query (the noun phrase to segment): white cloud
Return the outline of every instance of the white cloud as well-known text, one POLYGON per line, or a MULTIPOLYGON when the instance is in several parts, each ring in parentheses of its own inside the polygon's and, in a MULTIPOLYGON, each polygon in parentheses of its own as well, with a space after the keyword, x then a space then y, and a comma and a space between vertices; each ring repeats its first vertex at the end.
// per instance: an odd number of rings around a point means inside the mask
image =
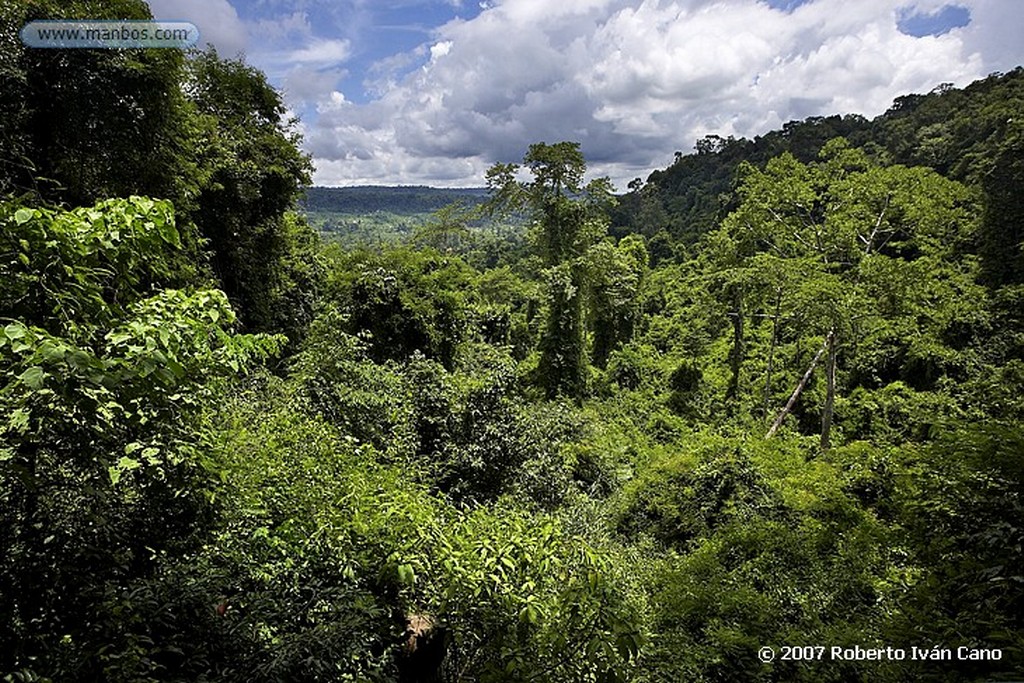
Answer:
POLYGON ((516 161, 533 141, 579 140, 595 171, 611 174, 618 185, 670 162, 674 150, 690 150, 695 140, 706 134, 754 136, 795 118, 836 113, 880 114, 901 94, 928 91, 943 81, 960 85, 1023 61, 1021 14, 1015 0, 961 0, 972 11, 972 24, 936 37, 914 38, 896 29, 897 12, 905 6, 934 11, 938 0, 814 0, 786 13, 754 0, 494 0, 473 20, 455 20, 435 31, 426 63, 400 79, 381 81, 379 99, 361 105, 323 95, 316 120, 307 122, 307 147, 317 159, 317 183, 395 183, 482 184, 484 170, 495 161, 516 161))
POLYGON ((306 103, 313 103, 322 98, 323 93, 333 91, 339 81, 347 75, 347 71, 343 69, 329 68, 319 68, 315 66, 302 65, 292 68, 284 77, 282 87, 285 98, 291 104, 306 103))
POLYGON ((431 57, 431 61, 435 61, 439 58, 449 53, 452 46, 452 41, 442 41, 431 46, 430 51, 431 57))
POLYGON ((296 11, 289 14, 276 16, 273 20, 267 19, 256 20, 249 23, 248 30, 256 45, 265 47, 269 44, 275 44, 290 40, 308 40, 313 36, 312 26, 306 11, 296 11))
POLYGON ((210 44, 214 45, 221 55, 232 57, 245 50, 247 45, 247 32, 245 26, 228 0, 146 0, 155 19, 188 21, 195 24, 200 30, 200 47, 210 44))
POLYGON ((351 40, 339 38, 320 38, 316 36, 308 11, 303 8, 275 15, 273 19, 265 18, 249 19, 245 24, 252 48, 248 58, 265 72, 272 83, 280 87, 288 106, 299 111, 304 111, 335 89, 340 81, 350 73, 347 64, 352 54, 351 40))
POLYGON ((1024 11, 1020 3, 1012 0, 972 0, 959 3, 969 7, 972 17, 972 23, 960 30, 966 49, 983 55, 986 72, 1009 71, 1024 62, 1022 36, 1024 36, 1024 11))
POLYGON ((330 39, 332 40, 314 40, 304 47, 292 51, 285 56, 283 61, 301 64, 315 63, 322 64, 334 64, 346 61, 351 54, 351 46, 348 40, 330 39))

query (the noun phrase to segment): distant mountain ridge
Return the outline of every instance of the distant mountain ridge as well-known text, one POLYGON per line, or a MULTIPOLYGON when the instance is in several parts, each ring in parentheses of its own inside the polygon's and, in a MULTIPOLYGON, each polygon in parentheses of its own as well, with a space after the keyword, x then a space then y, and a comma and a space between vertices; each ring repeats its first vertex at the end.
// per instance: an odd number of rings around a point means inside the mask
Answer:
POLYGON ((487 199, 488 189, 483 187, 455 188, 439 188, 427 186, 382 186, 325 187, 318 186, 307 189, 305 196, 300 202, 300 207, 307 212, 364 215, 380 211, 409 216, 434 212, 454 202, 460 202, 470 205, 479 204, 487 199))

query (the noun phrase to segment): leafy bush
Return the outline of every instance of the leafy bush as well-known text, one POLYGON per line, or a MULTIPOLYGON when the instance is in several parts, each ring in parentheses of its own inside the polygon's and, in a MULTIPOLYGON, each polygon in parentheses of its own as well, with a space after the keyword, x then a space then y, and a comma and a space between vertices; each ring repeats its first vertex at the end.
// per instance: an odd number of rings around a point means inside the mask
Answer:
POLYGON ((441 637, 440 667, 450 679, 528 681, 626 680, 643 641, 636 610, 611 580, 612 567, 583 542, 566 534, 553 518, 531 515, 513 507, 479 508, 469 512, 446 504, 392 466, 378 465, 369 446, 357 446, 324 421, 295 413, 288 404, 285 387, 240 395, 216 447, 226 482, 221 489, 224 523, 199 550, 166 563, 162 571, 114 599, 122 616, 122 632, 105 634, 111 640, 106 672, 112 680, 215 677, 219 680, 394 680, 407 665, 408 619, 420 614, 441 637))
POLYGON ((118 612, 106 609, 106 594, 152 572, 163 554, 179 552, 196 542, 196 533, 210 523, 213 467, 205 446, 207 407, 218 400, 226 378, 243 372, 281 347, 281 338, 232 334, 233 313, 222 291, 148 290, 174 274, 173 265, 179 244, 168 204, 141 198, 104 201, 93 208, 64 212, 19 207, 4 214, 1 234, 15 236, 20 249, 40 240, 39 251, 11 251, 18 256, 2 264, 11 277, 1 281, 0 296, 22 318, 9 322, 0 333, 0 411, 8 418, 0 424, 0 559, 0 643, 0 670, 11 671, 27 665, 65 680, 99 677, 97 654, 105 645, 98 633, 119 620, 118 612))
POLYGON ((883 547, 887 533, 872 514, 865 511, 846 491, 850 477, 829 461, 806 462, 803 444, 744 441, 704 436, 688 444, 688 452, 658 459, 624 488, 619 502, 618 529, 634 539, 648 534, 661 543, 663 551, 651 551, 648 583, 653 606, 652 639, 644 664, 650 680, 847 680, 859 670, 826 660, 798 666, 790 662, 762 663, 756 655, 761 647, 800 643, 862 644, 879 637, 879 626, 890 592, 885 574, 891 561, 883 547))
POLYGON ((1017 425, 993 423, 943 429, 937 440, 925 448, 904 448, 894 466, 896 487, 891 498, 913 562, 919 569, 916 578, 898 598, 899 610, 891 623, 891 638, 939 644, 944 647, 1000 647, 1004 652, 1001 662, 942 662, 941 672, 935 665, 925 668, 930 673, 970 678, 1009 675, 1024 668, 1024 605, 1021 588, 1024 580, 1019 561, 1024 535, 1024 435, 1017 425))

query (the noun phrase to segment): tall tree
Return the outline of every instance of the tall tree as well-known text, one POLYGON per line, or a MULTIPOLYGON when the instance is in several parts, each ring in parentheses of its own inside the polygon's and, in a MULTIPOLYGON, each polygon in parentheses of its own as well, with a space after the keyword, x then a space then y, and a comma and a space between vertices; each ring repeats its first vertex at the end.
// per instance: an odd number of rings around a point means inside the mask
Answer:
POLYGON ((591 357, 595 366, 605 368, 610 353, 622 344, 631 340, 641 320, 640 296, 646 274, 649 257, 644 240, 640 235, 631 235, 623 238, 617 246, 606 240, 593 246, 586 254, 589 296, 588 326, 592 331, 591 357))
POLYGON ((561 142, 551 145, 541 142, 530 146, 521 164, 496 164, 487 171, 486 178, 492 197, 489 207, 493 210, 527 212, 533 222, 535 246, 547 265, 552 266, 580 256, 605 233, 607 225, 606 211, 613 203, 611 181, 606 177, 598 178, 584 184, 586 164, 578 142, 561 142), (533 175, 530 181, 517 180, 517 175, 523 169, 533 175))
POLYGON ((584 184, 586 165, 578 142, 561 142, 554 144, 538 143, 531 145, 521 164, 496 164, 489 169, 486 178, 492 196, 490 207, 494 210, 527 212, 532 220, 533 239, 539 254, 548 268, 548 316, 545 334, 541 341, 540 380, 549 398, 559 395, 581 396, 586 390, 586 360, 584 315, 585 267, 581 260, 587 249, 605 234, 607 227, 606 210, 613 202, 611 181, 604 176, 584 184), (533 177, 531 181, 521 181, 516 177, 523 168, 533 177))
MULTIPOLYGON (((720 280, 725 290, 743 284, 749 311, 734 311, 737 316, 773 318, 766 373, 773 373, 780 317, 786 318, 787 335, 794 339, 810 338, 812 350, 825 340, 825 394, 822 400, 821 443, 827 449, 831 439, 834 406, 844 353, 855 347, 862 354, 891 336, 894 317, 920 331, 900 341, 906 360, 919 355, 930 358, 924 366, 915 369, 903 368, 886 382, 906 376, 909 381, 926 383, 945 373, 941 339, 947 336, 945 316, 956 317, 957 313, 934 311, 911 320, 905 307, 915 298, 929 299, 929 289, 950 286, 949 305, 977 289, 972 284, 973 270, 958 268, 955 257, 969 244, 976 221, 969 190, 925 168, 881 167, 839 138, 825 146, 819 163, 803 164, 788 154, 772 160, 762 172, 747 166, 739 194, 743 201, 709 240, 706 253, 720 270, 711 281, 720 280), (883 282, 902 283, 900 294, 879 287, 883 282), (932 276, 912 281, 922 268, 932 268, 932 276), (935 329, 920 329, 930 319, 935 319, 935 329), (917 343, 919 352, 905 347, 917 343)), ((789 412, 811 375, 807 372, 782 413, 789 412)), ((742 328, 734 324, 733 349, 747 342, 742 328)))
MULTIPOLYGON (((240 320, 250 329, 283 331, 296 340, 311 318, 322 276, 313 231, 300 219, 286 215, 309 180, 310 160, 298 150, 298 140, 280 97, 262 73, 238 61, 221 60, 214 51, 186 54, 174 49, 53 50, 24 47, 17 38, 17 31, 26 21, 54 19, 151 19, 149 8, 140 0, 27 0, 23 3, 4 0, 0 44, 0 194, 29 194, 36 203, 83 206, 107 197, 143 195, 172 201, 179 224, 195 223, 206 246, 212 270, 238 311, 240 320)), ((195 261, 202 259, 198 241, 183 245, 195 261)))
POLYGON ((112 196, 147 195, 175 200, 194 180, 191 172, 188 111, 179 86, 184 60, 181 51, 162 49, 67 50, 27 48, 17 39, 18 31, 27 21, 55 19, 151 19, 150 10, 142 0, 28 0, 21 2, 5 0, 0 15, 4 36, 0 41, 0 143, 0 193, 31 192, 42 200, 79 206, 112 196))
POLYGON ((238 60, 223 60, 212 50, 191 55, 183 87, 196 111, 195 123, 199 147, 196 151, 203 179, 184 214, 197 224, 208 241, 212 254, 211 264, 226 293, 238 309, 241 321, 253 330, 285 330, 293 339, 312 316, 312 303, 318 287, 318 267, 308 245, 312 233, 302 220, 285 216, 294 206, 301 189, 310 182, 311 160, 298 149, 299 138, 287 117, 283 101, 262 73, 238 60), (289 302, 297 307, 288 311, 286 304, 297 286, 306 291, 306 296, 289 302))

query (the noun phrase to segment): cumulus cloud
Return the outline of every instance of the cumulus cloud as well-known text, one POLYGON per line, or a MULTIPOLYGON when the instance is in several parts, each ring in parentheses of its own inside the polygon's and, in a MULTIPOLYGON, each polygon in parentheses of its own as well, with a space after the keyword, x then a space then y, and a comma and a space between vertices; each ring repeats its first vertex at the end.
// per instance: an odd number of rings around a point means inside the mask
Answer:
MULTIPOLYGON (((308 12, 304 8, 286 13, 279 13, 270 18, 249 18, 244 25, 251 48, 247 58, 261 68, 272 82, 282 90, 287 104, 291 108, 305 114, 308 107, 329 96, 349 73, 347 65, 353 53, 351 41, 345 38, 322 38, 317 36, 308 12)), ((278 0, 264 0, 272 4, 278 0)))
POLYGON ((1020 4, 1011 0, 999 1, 975 0, 971 2, 960 3, 968 6, 972 19, 971 23, 961 31, 966 50, 983 54, 986 72, 1000 71, 1006 72, 1024 63, 1021 37, 1024 33, 1024 15, 1020 4))
POLYGON ((289 70, 285 75, 282 82, 282 89, 286 100, 293 105, 314 103, 322 98, 324 93, 329 93, 333 91, 340 80, 347 75, 347 70, 334 68, 320 68, 315 66, 301 65, 289 70))
POLYGON ((495 161, 516 161, 533 141, 578 140, 596 172, 611 175, 618 185, 670 162, 674 151, 691 149, 695 140, 707 134, 754 136, 796 118, 835 113, 881 114, 900 94, 928 91, 943 81, 963 85, 996 69, 1007 70, 1022 60, 1020 12, 1015 0, 966 0, 957 3, 971 10, 972 23, 937 36, 914 37, 901 32, 897 25, 901 10, 933 12, 944 4, 935 0, 817 0, 775 8, 757 0, 577 0, 552 4, 550 0, 493 0, 472 20, 454 20, 436 30, 432 40, 405 63, 421 63, 401 78, 381 80, 376 100, 356 105, 335 92, 321 96, 315 117, 307 121, 307 147, 316 161, 318 184, 387 183, 482 184, 484 170, 495 161))
POLYGON ((232 57, 245 50, 247 45, 247 29, 235 10, 227 0, 147 0, 155 19, 188 21, 196 25, 200 31, 200 40, 202 45, 211 44, 216 47, 220 54, 232 57))

